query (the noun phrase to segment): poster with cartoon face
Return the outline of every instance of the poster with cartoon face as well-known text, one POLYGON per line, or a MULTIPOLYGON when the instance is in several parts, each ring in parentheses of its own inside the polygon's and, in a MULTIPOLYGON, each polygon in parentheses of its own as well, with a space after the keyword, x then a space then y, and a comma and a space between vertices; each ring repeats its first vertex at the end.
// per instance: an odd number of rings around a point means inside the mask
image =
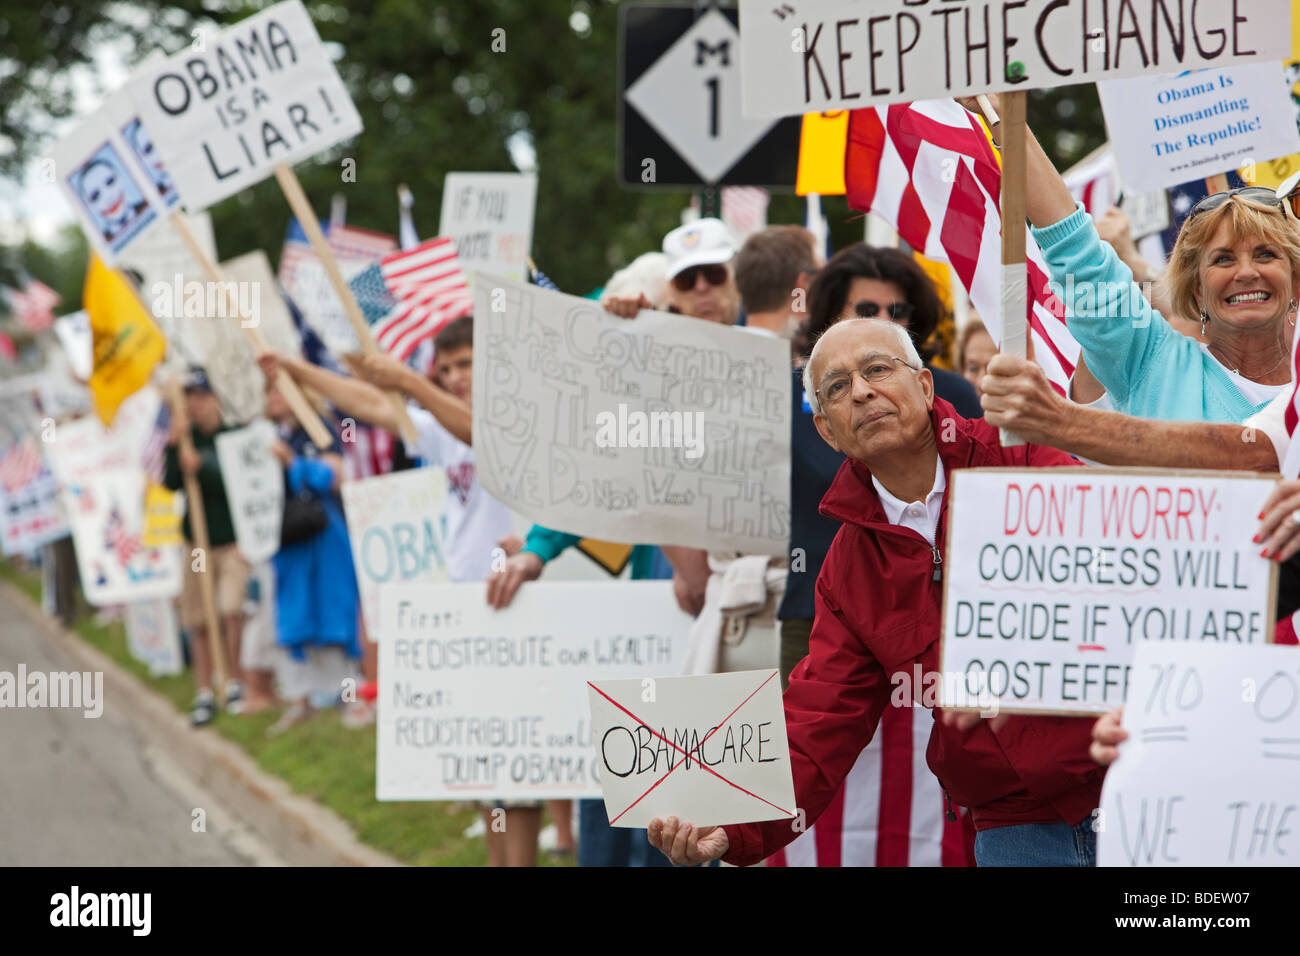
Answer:
POLYGON ((164 166, 161 155, 139 117, 133 117, 122 129, 122 135, 131 147, 134 155, 150 179, 154 188, 170 209, 180 201, 174 184, 164 166))
POLYGON ((70 187, 82 208, 83 218, 89 218, 105 243, 117 253, 156 218, 157 212, 143 193, 141 187, 125 166, 113 143, 108 141, 68 176, 70 187))

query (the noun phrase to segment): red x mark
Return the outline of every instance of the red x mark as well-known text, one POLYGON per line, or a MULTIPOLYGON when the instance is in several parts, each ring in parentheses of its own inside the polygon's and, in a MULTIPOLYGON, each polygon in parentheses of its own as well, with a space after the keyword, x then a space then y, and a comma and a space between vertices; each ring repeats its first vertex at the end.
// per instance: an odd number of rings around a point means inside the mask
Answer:
MULTIPOLYGON (((610 820, 611 826, 645 798, 679 767, 683 766, 707 741, 716 732, 768 683, 778 674, 774 671, 749 695, 711 730, 689 753, 657 732, 644 721, 589 681, 588 686, 637 722, 638 726, 643 726, 655 737, 660 739, 685 756, 685 760, 675 765, 654 783, 630 805, 610 820)), ((737 784, 715 771, 700 759, 696 757, 698 766, 730 786, 772 807, 787 817, 793 817, 793 813, 784 809, 737 784)))

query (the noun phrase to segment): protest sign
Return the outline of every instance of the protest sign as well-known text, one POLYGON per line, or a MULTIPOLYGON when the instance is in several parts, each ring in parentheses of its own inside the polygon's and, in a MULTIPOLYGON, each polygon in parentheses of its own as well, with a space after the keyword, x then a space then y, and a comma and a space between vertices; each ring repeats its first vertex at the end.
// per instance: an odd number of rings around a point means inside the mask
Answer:
POLYGON ((214 439, 224 487, 228 498, 238 550, 251 565, 268 560, 279 549, 285 492, 283 467, 270 449, 277 437, 275 427, 267 420, 258 420, 243 428, 220 433, 214 439))
POLYGON ((361 132, 362 123, 300 0, 286 0, 245 19, 174 56, 141 69, 127 86, 179 189, 188 212, 206 208, 270 176, 277 164, 293 164, 361 132))
POLYGON ((528 257, 531 245, 537 184, 536 175, 520 173, 485 173, 451 172, 445 178, 438 235, 454 240, 461 268, 466 272, 488 272, 521 281, 526 278, 528 257))
POLYGON ((294 356, 301 354, 301 340, 266 253, 259 249, 225 261, 220 265, 227 279, 238 284, 250 305, 246 312, 272 350, 294 356))
POLYGON ((159 484, 147 481, 145 495, 145 513, 141 541, 146 547, 161 547, 177 545, 183 543, 182 522, 185 511, 184 495, 181 491, 174 492, 159 484))
POLYGON ((58 425, 53 439, 46 447, 49 463, 60 484, 78 481, 95 473, 111 469, 140 469, 146 446, 158 423, 162 400, 158 391, 149 385, 127 398, 120 407, 111 427, 105 427, 96 416, 90 415, 58 425))
POLYGON ((1258 0, 1250 4, 1173 4, 1163 0, 1130 0, 1102 5, 1093 0, 1030 4, 1020 0, 972 0, 959 4, 929 0, 796 0, 784 5, 761 0, 740 0, 743 109, 745 116, 782 116, 1023 88, 1045 88, 1146 74, 1175 73, 1204 66, 1219 67, 1258 60, 1282 60, 1290 57, 1290 0, 1258 0))
POLYGON ((1259 63, 1227 68, 1208 69, 1171 76, 1141 77, 1097 83, 1109 135, 1127 191, 1142 192, 1173 186, 1300 150, 1293 106, 1278 63, 1259 63))
POLYGON ((88 314, 82 310, 57 318, 53 324, 53 328, 65 352, 72 371, 83 382, 89 378, 93 369, 93 335, 88 314))
POLYGON ((27 435, 0 454, 0 549, 7 555, 29 554, 46 544, 66 536, 68 529, 58 506, 56 481, 45 460, 41 443, 32 435, 27 435))
POLYGON ((138 601, 125 606, 125 626, 128 650, 133 658, 147 665, 151 676, 176 675, 183 673, 183 661, 177 619, 172 601, 164 599, 155 599, 147 601, 138 601))
POLYGON ((392 583, 431 584, 448 580, 443 514, 448 488, 447 474, 443 469, 420 468, 342 483, 341 491, 366 628, 370 640, 377 640, 380 617, 379 586, 392 583))
POLYGON ((141 541, 145 484, 144 471, 137 467, 106 469, 64 484, 61 493, 63 506, 72 534, 83 593, 90 604, 97 606, 126 603, 153 598, 169 598, 180 592, 182 567, 180 547, 156 548, 145 546, 141 541))
POLYGON ((1133 676, 1122 722, 1129 738, 1119 745, 1119 758, 1107 771, 1095 822, 1098 866, 1291 866, 1300 852, 1300 830, 1295 824, 1300 775, 1300 655, 1294 647, 1182 644, 1172 647, 1147 645, 1137 648, 1133 660, 1133 676))
POLYGON ((588 683, 592 736, 596 744, 602 793, 611 827, 645 827, 653 819, 674 816, 700 827, 796 817, 791 761, 786 734, 779 671, 771 670, 656 679, 601 680, 588 683))
POLYGON ((591 732, 584 682, 623 678, 661 678, 681 673, 690 619, 677 608, 669 581, 610 582, 595 586, 585 582, 531 583, 522 587, 509 607, 496 612, 486 604, 485 584, 385 585, 380 588, 379 693, 377 768, 378 800, 449 800, 511 798, 585 798, 598 796, 596 743, 591 732))
POLYGON ((179 200, 175 186, 126 89, 112 95, 54 147, 52 154, 59 184, 98 256, 111 266, 127 249, 166 216, 179 200))
POLYGON ((1027 713, 1085 714, 1103 712, 1124 702, 1134 648, 1144 643, 1260 644, 1272 641, 1277 565, 1261 557, 1248 536, 1276 480, 1244 473, 1147 470, 1052 468, 1026 470, 994 468, 953 472, 948 517, 940 675, 916 675, 945 707, 1027 713))
POLYGON ((634 321, 620 320, 592 301, 480 274, 474 285, 475 313, 474 444, 479 480, 490 493, 533 521, 607 541, 676 545, 777 555, 787 553, 789 527, 790 374, 788 342, 705 321, 645 311, 634 321))

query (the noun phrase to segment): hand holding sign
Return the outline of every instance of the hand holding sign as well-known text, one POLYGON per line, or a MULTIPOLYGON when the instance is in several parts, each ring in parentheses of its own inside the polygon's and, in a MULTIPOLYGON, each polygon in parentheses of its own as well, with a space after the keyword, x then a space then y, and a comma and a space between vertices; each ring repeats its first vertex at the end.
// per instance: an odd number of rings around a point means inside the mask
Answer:
POLYGON ((647 829, 648 841, 678 866, 702 864, 721 858, 729 848, 729 839, 724 829, 718 826, 697 828, 687 823, 680 823, 676 817, 669 817, 666 822, 657 818, 651 821, 647 829))

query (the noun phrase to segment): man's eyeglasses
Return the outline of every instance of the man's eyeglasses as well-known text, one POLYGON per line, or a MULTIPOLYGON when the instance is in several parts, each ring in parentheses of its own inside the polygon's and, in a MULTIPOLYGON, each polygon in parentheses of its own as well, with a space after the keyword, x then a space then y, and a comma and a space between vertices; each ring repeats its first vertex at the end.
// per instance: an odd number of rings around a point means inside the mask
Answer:
POLYGON ((721 264, 709 264, 711 265, 696 266, 684 270, 673 277, 672 282, 679 291, 685 292, 691 290, 696 285, 698 276, 702 273, 709 284, 713 286, 720 286, 727 281, 728 274, 727 267, 721 264))
MULTIPOLYGON (((878 384, 888 379, 895 371, 897 363, 913 371, 920 371, 920 368, 911 365, 904 359, 894 356, 885 357, 878 356, 869 360, 857 373, 869 384, 878 384)), ((827 376, 815 391, 821 401, 827 405, 835 404, 852 391, 852 372, 834 372, 827 376)))
POLYGON ((853 305, 856 316, 863 318, 877 317, 883 310, 892 320, 903 321, 909 319, 916 309, 911 303, 903 301, 895 302, 883 307, 879 303, 869 300, 862 300, 853 305))
POLYGON ((1285 208, 1289 200, 1292 211, 1300 216, 1297 207, 1300 196, 1300 189, 1294 189, 1285 198, 1279 197, 1274 190, 1263 187, 1247 186, 1213 194, 1202 199, 1193 206, 1187 217, 1187 222, 1202 213, 1212 211, 1223 206, 1234 196, 1263 205, 1271 206, 1285 214, 1285 208))

